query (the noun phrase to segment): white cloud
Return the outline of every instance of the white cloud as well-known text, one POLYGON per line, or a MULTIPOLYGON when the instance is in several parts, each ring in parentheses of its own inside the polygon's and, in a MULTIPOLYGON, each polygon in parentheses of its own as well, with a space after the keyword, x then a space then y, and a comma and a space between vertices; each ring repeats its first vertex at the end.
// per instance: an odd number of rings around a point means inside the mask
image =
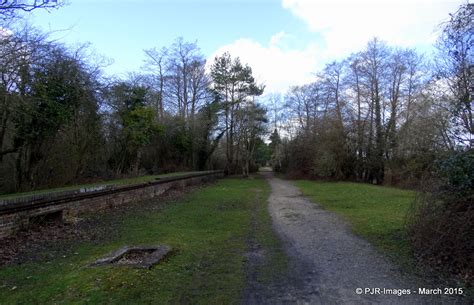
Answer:
POLYGON ((0 26, 0 38, 5 38, 10 36, 13 35, 13 31, 9 30, 11 29, 5 28, 4 28, 0 26))
POLYGON ((291 49, 284 49, 276 45, 280 42, 284 33, 280 32, 270 38, 270 44, 266 46, 250 39, 240 39, 230 44, 221 47, 209 58, 208 63, 212 65, 215 57, 221 55, 225 52, 229 52, 233 58, 240 57, 242 63, 247 63, 253 69, 253 74, 257 81, 266 85, 265 93, 285 93, 289 86, 302 84, 310 82, 314 79, 314 72, 316 72, 321 61, 319 54, 321 54, 320 49, 316 44, 310 44, 305 48, 301 50, 291 49))
POLYGON ((298 34, 281 31, 274 34, 266 45, 247 38, 243 38, 221 47, 210 57, 208 63, 212 64, 214 57, 227 51, 234 57, 239 57, 243 63, 247 63, 252 67, 255 78, 266 85, 266 93, 285 92, 290 86, 304 84, 315 80, 315 73, 328 61, 339 60, 353 52, 362 50, 370 39, 378 37, 392 45, 416 47, 420 46, 425 47, 431 45, 437 37, 436 28, 441 22, 448 19, 450 12, 454 12, 462 1, 430 0, 369 0, 361 1, 339 0, 282 0, 282 6, 304 21, 311 32, 316 33, 323 39, 323 43, 316 39, 310 42, 302 49, 288 48, 285 42, 298 34))
POLYGON ((270 45, 277 45, 287 36, 289 36, 283 31, 281 31, 273 35, 270 39, 270 45))
POLYGON ((320 33, 324 39, 326 56, 336 58, 361 49, 372 37, 376 36, 394 45, 406 46, 427 45, 433 43, 436 38, 435 30, 439 23, 449 18, 449 13, 455 11, 462 1, 432 0, 380 0, 376 1, 324 0, 282 0, 282 6, 290 11, 297 17, 305 21, 311 31, 320 33))

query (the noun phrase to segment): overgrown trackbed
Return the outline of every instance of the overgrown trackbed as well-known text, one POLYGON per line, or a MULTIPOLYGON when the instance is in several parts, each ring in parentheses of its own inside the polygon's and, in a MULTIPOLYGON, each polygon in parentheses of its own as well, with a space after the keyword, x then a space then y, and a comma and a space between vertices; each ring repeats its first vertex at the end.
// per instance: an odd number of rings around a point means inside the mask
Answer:
POLYGON ((264 173, 271 187, 272 191, 269 200, 269 208, 275 230, 281 238, 290 260, 289 270, 284 283, 275 283, 274 287, 268 287, 266 292, 258 292, 265 297, 259 298, 259 303, 278 304, 419 304, 447 303, 453 304, 453 299, 444 299, 440 296, 432 296, 413 294, 420 287, 426 287, 419 283, 415 279, 402 274, 399 269, 391 264, 366 241, 353 235, 345 223, 332 213, 322 209, 301 195, 300 191, 289 182, 273 177, 271 172, 264 173), (356 288, 364 288, 411 289, 411 295, 386 295, 356 294, 356 288))

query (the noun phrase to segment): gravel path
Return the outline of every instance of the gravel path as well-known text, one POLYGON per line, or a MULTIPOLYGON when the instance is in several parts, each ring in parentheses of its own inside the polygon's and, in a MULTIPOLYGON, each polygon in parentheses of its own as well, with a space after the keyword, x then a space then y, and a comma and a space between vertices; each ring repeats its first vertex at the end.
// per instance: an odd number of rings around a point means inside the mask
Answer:
POLYGON ((397 295, 356 294, 356 288, 407 289, 417 292, 419 287, 426 287, 419 283, 413 278, 408 278, 389 262, 366 241, 353 235, 345 222, 334 214, 322 209, 303 196, 297 187, 290 182, 272 177, 272 173, 264 173, 273 190, 269 199, 269 210, 271 214, 275 230, 282 240, 290 261, 289 273, 283 282, 265 288, 265 292, 258 292, 259 297, 250 297, 243 303, 290 304, 454 304, 464 300, 414 294, 397 296, 397 295))

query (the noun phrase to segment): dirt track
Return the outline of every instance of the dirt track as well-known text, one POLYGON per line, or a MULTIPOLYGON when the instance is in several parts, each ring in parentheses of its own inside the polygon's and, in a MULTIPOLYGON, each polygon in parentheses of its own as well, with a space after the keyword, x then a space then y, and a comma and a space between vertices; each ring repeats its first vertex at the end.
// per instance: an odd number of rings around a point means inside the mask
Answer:
POLYGON ((466 300, 416 294, 419 287, 426 287, 414 278, 405 275, 385 258, 366 241, 352 234, 345 222, 332 213, 322 209, 304 197, 296 187, 287 181, 275 178, 271 172, 264 173, 271 187, 272 191, 269 201, 269 210, 272 217, 274 229, 282 240, 290 261, 290 268, 284 280, 262 289, 265 291, 252 291, 242 302, 246 304, 457 304, 463 304, 466 300), (356 293, 356 288, 409 289, 410 295, 401 295, 356 293))

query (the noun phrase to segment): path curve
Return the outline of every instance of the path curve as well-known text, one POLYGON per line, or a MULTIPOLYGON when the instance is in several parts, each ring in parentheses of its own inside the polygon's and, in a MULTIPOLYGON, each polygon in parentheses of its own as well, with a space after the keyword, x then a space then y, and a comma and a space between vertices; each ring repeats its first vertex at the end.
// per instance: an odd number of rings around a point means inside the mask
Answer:
POLYGON ((381 288, 417 290, 420 285, 414 278, 410 278, 405 275, 385 258, 365 240, 352 234, 347 224, 340 218, 331 212, 324 210, 302 195, 299 189, 290 182, 282 179, 275 178, 271 172, 263 173, 272 188, 268 206, 275 230, 282 240, 290 261, 289 273, 286 278, 284 283, 277 283, 272 287, 267 287, 267 293, 260 292, 261 298, 252 298, 256 303, 277 304, 454 304, 455 300, 445 298, 414 294, 398 296, 390 295, 356 294, 356 288, 381 288))

